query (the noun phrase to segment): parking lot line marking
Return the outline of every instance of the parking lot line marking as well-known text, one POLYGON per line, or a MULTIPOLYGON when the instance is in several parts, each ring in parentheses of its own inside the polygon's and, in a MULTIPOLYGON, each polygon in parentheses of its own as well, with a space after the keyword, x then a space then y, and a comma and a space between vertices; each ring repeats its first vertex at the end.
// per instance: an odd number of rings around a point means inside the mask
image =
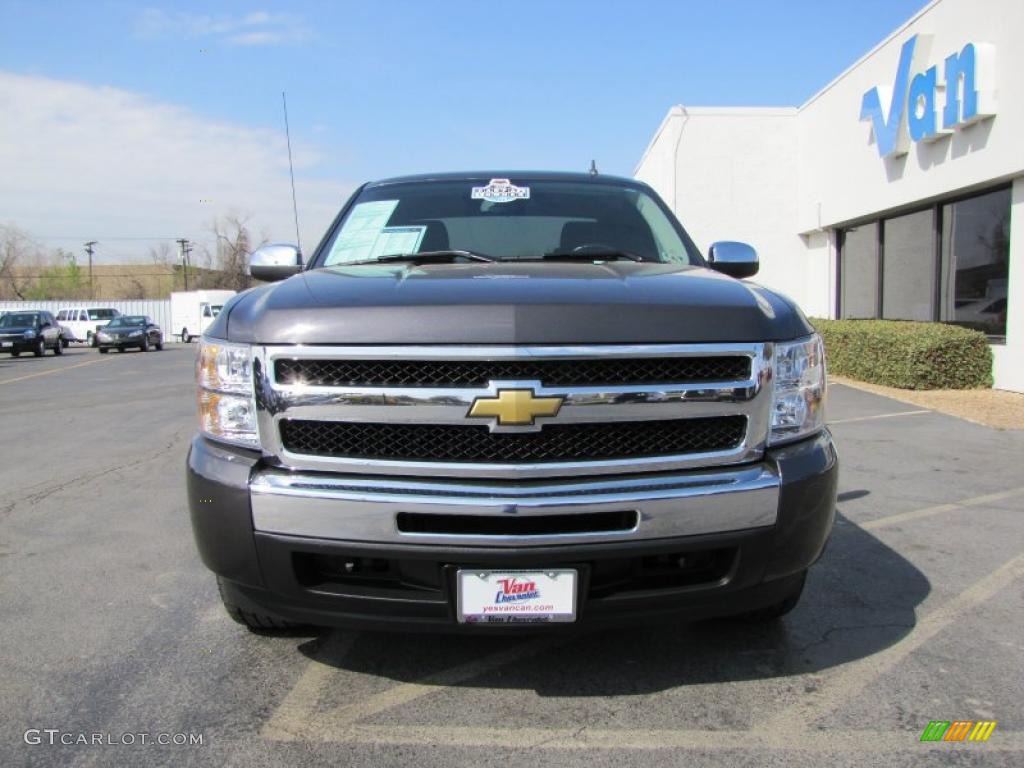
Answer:
POLYGON ((912 630, 902 639, 884 650, 849 663, 841 668, 834 676, 826 679, 818 691, 804 695, 795 702, 770 718, 755 726, 756 730, 783 731, 804 728, 852 699, 872 683, 940 632, 953 624, 970 610, 979 606, 1024 575, 1024 554, 1019 554, 942 605, 919 620, 912 630))
POLYGON ((829 426, 858 422, 906 416, 934 413, 932 410, 913 410, 906 411, 850 418, 827 422, 829 426))
MULTIPOLYGON (((278 706, 272 716, 265 724, 260 733, 262 738, 283 741, 290 741, 299 738, 308 718, 316 709, 321 693, 331 677, 337 673, 336 669, 329 665, 311 659, 295 685, 278 706)), ((354 643, 355 633, 346 633, 342 638, 340 645, 332 649, 332 657, 337 658, 344 658, 354 643)))
POLYGON ((116 358, 101 358, 51 369, 8 379, 0 380, 0 384, 7 384, 42 376, 66 371, 71 369, 78 368, 102 362, 107 362, 116 358))
POLYGON ((1009 490, 988 494, 900 513, 856 524, 862 529, 871 530, 948 512, 975 506, 981 506, 1014 497, 1024 495, 1024 487, 1018 487, 1009 490))
POLYGON ((565 638, 550 637, 519 644, 509 649, 491 654, 454 667, 432 673, 415 682, 400 684, 362 700, 323 713, 315 711, 322 689, 338 671, 317 663, 321 669, 309 668, 260 733, 266 738, 282 740, 338 740, 330 734, 340 734, 360 720, 442 690, 447 687, 472 679, 563 642, 565 638))
MULTIPOLYGON (((312 741, 370 745, 390 745, 565 750, 631 750, 680 749, 721 750, 762 750, 808 752, 862 752, 879 753, 907 750, 949 750, 949 745, 942 742, 919 742, 920 731, 836 730, 792 732, 771 732, 744 730, 622 729, 578 727, 574 728, 510 728, 469 726, 417 725, 363 725, 351 724, 343 732, 317 732, 308 734, 312 741)), ((999 741, 989 741, 984 748, 1004 752, 1024 752, 1024 731, 999 731, 999 741)))

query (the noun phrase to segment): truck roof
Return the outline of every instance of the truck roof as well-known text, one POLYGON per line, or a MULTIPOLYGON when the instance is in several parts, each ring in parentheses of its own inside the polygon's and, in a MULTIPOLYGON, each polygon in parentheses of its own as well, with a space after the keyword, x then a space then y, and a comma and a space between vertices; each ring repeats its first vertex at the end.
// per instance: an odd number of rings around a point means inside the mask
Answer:
POLYGON ((602 174, 593 174, 585 172, 529 171, 497 170, 475 171, 429 173, 393 177, 370 182, 365 186, 369 188, 402 183, 437 181, 485 181, 498 178, 506 178, 518 181, 528 180, 541 181, 550 181, 608 183, 637 188, 647 189, 647 185, 633 178, 602 174))

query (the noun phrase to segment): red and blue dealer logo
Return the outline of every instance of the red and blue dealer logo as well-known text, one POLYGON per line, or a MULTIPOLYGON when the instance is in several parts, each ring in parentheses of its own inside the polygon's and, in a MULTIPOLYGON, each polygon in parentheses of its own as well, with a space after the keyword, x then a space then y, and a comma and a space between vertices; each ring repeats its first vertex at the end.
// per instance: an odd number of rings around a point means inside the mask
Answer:
POLYGON ((534 599, 540 597, 541 593, 535 582, 531 581, 522 581, 515 577, 497 580, 500 588, 495 597, 495 604, 499 604, 534 599))

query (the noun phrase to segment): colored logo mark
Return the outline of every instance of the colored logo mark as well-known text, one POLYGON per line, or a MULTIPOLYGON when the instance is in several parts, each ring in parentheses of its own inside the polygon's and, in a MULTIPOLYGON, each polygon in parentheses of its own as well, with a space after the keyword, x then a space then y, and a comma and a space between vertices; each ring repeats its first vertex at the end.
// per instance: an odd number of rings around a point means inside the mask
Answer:
POLYGON ((501 585, 501 590, 496 594, 495 601, 496 604, 501 603, 535 599, 540 597, 540 591, 537 587, 535 581, 523 582, 514 577, 510 579, 500 579, 498 583, 501 585))
POLYGON ((994 721, 931 721, 925 729, 919 741, 987 741, 998 723, 994 721))
POLYGON ((497 425, 532 426, 538 417, 551 417, 556 416, 563 402, 563 397, 536 397, 534 389, 500 389, 495 397, 481 397, 476 399, 467 415, 472 418, 497 418, 497 425))

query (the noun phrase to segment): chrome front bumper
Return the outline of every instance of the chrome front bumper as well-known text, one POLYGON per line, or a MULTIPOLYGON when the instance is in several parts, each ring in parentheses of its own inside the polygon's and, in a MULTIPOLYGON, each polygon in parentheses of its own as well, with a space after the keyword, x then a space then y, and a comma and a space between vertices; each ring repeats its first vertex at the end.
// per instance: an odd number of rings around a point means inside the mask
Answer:
POLYGON ((361 476, 300 474, 269 470, 255 473, 249 484, 253 525, 256 532, 357 542, 505 547, 537 546, 561 544, 639 541, 743 530, 774 525, 777 519, 781 482, 777 469, 770 462, 724 470, 650 474, 615 478, 504 483, 413 480, 361 476), (637 525, 628 530, 527 535, 495 535, 406 532, 397 527, 398 513, 475 516, 539 516, 636 511, 637 525))

